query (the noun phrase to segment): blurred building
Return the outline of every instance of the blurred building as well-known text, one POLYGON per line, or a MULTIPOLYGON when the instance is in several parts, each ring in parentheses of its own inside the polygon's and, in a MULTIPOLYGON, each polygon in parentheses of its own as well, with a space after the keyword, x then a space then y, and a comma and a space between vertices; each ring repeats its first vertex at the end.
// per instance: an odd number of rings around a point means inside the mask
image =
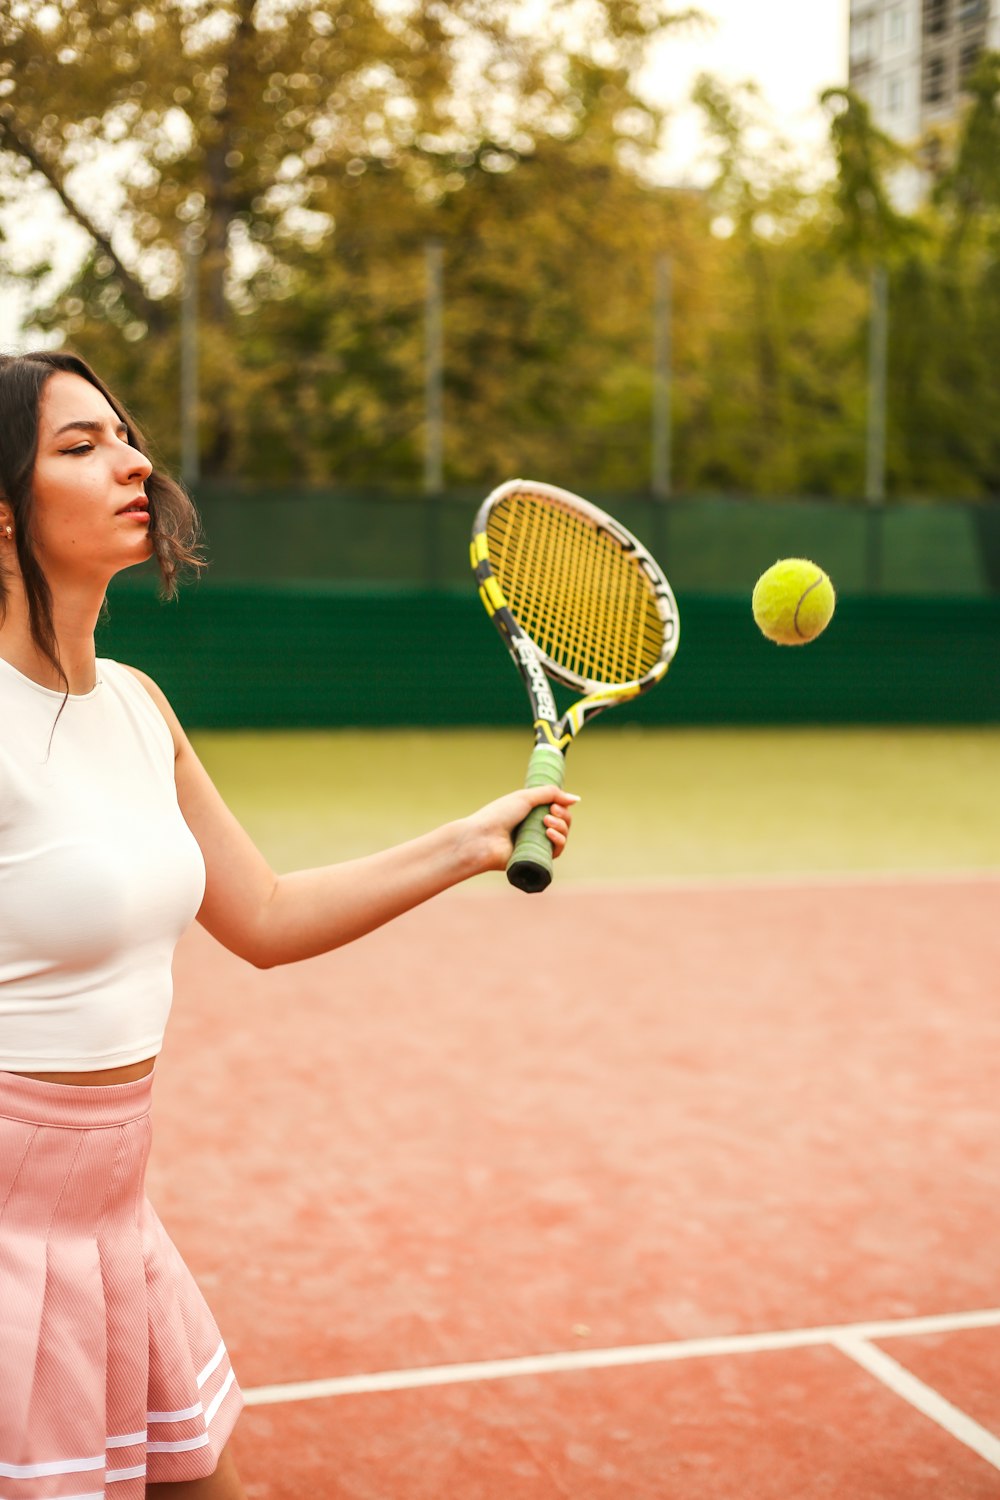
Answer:
MULTIPOLYGON (((921 145, 957 118, 964 101, 964 84, 983 49, 1000 49, 1000 0, 850 0, 849 86, 869 104, 875 124, 906 145, 921 145)), ((918 164, 899 173, 893 187, 900 207, 907 211, 916 207, 928 187, 929 173, 918 164)))

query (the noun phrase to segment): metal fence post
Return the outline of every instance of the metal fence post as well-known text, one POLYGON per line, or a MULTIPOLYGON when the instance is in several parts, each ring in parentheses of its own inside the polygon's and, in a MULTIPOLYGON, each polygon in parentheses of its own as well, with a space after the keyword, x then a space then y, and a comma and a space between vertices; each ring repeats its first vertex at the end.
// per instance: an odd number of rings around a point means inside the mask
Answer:
POLYGON ((430 586, 438 582, 440 571, 440 511, 443 486, 443 249, 440 242, 432 240, 425 244, 425 436, 423 485, 425 500, 425 579, 430 586))
POLYGON ((425 248, 426 286, 425 319, 425 420, 424 493, 439 493, 443 487, 443 247, 439 241, 429 241, 425 248))
POLYGON ((869 335, 868 411, 865 496, 868 503, 868 533, 866 571, 867 586, 870 592, 880 592, 883 580, 883 534, 885 494, 888 337, 888 280, 885 265, 877 265, 872 268, 869 335))
POLYGON ((180 330, 181 475, 185 484, 194 484, 200 479, 200 458, 198 422, 199 389, 198 366, 198 278, 200 253, 199 232, 196 224, 189 224, 184 232, 182 251, 182 284, 180 330))
POLYGON ((661 255, 656 260, 653 324, 652 441, 652 484, 654 532, 652 540, 655 551, 663 553, 666 543, 666 504, 672 489, 672 439, 671 418, 672 374, 672 263, 669 256, 661 255))

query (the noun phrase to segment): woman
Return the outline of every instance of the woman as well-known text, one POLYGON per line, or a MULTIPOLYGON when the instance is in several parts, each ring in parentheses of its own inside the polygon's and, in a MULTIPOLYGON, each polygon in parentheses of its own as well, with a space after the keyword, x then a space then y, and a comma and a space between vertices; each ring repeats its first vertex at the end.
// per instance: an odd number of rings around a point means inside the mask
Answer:
POLYGON ((143 1193, 152 1074, 171 1000, 170 964, 175 943, 194 916, 227 948, 261 968, 291 962, 339 947, 475 873, 503 868, 511 848, 511 832, 533 806, 548 803, 547 828, 557 856, 566 844, 573 796, 554 787, 514 792, 428 835, 367 858, 277 877, 222 801, 161 690, 145 673, 95 656, 94 631, 110 578, 154 554, 168 594, 181 565, 194 562, 195 514, 183 491, 155 471, 124 409, 80 359, 59 353, 0 358, 0 1494, 22 1500, 111 1495, 117 1500, 158 1495, 194 1500, 241 1500, 244 1492, 225 1444, 241 1408, 240 1393, 213 1317, 143 1193))

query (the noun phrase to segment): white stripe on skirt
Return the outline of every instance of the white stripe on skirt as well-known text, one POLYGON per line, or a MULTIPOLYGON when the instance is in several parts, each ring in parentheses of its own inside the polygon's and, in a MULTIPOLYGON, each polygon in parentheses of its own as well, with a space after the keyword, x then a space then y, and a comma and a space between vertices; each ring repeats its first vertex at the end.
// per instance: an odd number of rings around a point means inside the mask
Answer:
MULTIPOLYGON (((19 1480, 94 1471, 106 1467, 106 1454, 100 1457, 84 1458, 24 1465, 13 1465, 0 1462, 0 1477, 19 1480)), ((197 1437, 175 1442, 147 1442, 147 1432, 108 1437, 107 1450, 145 1442, 149 1453, 163 1453, 191 1451, 207 1445, 210 1440, 207 1431, 197 1437)), ((201 1405, 170 1413, 147 1413, 150 1423, 167 1423, 183 1421, 204 1414, 206 1429, 211 1423, 235 1381, 235 1372, 231 1369, 209 1407, 205 1410, 201 1405)), ((129 1468, 107 1469, 106 1482, 144 1476, 146 1472, 146 1464, 129 1468)), ((203 1373, 206 1378, 216 1368, 227 1351, 222 1343, 203 1373)), ((88 1496, 74 1496, 65 1500, 88 1500, 88 1496)), ((199 1384, 205 1383, 199 1376, 199 1384)))

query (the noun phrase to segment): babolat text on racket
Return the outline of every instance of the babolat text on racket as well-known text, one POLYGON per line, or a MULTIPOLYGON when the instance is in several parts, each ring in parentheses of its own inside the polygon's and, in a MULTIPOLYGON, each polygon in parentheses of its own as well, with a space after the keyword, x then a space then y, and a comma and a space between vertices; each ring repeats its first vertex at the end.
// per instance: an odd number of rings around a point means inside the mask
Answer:
MULTIPOLYGON (((673 593, 661 569, 643 545, 615 519, 577 495, 545 483, 516 479, 496 487, 479 509, 473 527, 471 559, 482 602, 503 637, 523 679, 532 707, 536 740, 524 785, 563 784, 566 748, 587 721, 602 710, 625 702, 648 690, 665 675, 679 641, 679 617, 673 593), (563 715, 559 714, 550 682, 559 683, 582 694, 563 715)), ((538 807, 521 823, 507 870, 508 881, 527 893, 545 890, 552 878, 553 849, 543 826, 546 807, 538 807)))

